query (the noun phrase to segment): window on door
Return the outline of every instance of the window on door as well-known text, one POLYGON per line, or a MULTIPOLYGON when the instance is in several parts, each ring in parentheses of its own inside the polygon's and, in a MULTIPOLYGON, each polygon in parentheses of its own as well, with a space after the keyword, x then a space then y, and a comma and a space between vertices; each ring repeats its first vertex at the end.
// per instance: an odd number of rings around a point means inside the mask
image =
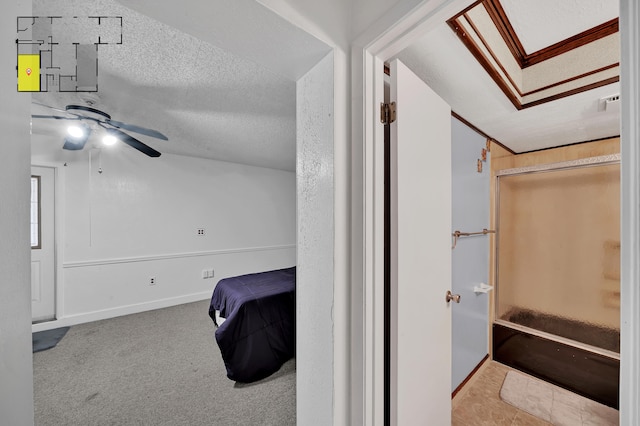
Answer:
POLYGON ((30 220, 31 248, 34 249, 40 249, 41 247, 40 208, 40 176, 31 176, 31 197, 30 220))

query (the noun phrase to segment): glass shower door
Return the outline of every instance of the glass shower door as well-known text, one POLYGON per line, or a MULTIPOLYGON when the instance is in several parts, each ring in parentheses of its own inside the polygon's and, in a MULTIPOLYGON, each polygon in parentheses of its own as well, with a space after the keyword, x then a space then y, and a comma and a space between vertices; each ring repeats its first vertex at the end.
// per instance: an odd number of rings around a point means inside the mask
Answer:
POLYGON ((496 310, 496 323, 531 330, 575 344, 596 348, 612 353, 620 353, 620 309, 620 164, 609 162, 601 164, 590 164, 537 171, 507 174, 498 176, 496 282, 497 291, 496 310))

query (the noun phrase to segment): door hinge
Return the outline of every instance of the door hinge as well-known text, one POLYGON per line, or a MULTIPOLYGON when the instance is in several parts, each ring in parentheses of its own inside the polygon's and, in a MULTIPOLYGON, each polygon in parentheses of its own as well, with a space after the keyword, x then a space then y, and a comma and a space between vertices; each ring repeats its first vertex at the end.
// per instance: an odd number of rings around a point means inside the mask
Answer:
POLYGON ((380 119, 383 124, 390 124, 396 121, 396 102, 391 102, 390 104, 386 103, 380 103, 380 113, 381 117, 380 119))

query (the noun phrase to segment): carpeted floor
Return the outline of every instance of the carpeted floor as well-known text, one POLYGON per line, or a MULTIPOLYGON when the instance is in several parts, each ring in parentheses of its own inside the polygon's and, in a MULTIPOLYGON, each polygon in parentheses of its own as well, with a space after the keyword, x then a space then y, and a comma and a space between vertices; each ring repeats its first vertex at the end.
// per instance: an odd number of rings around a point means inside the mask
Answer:
POLYGON ((296 425, 295 400, 296 387, 295 360, 290 360, 276 373, 270 377, 252 384, 238 384, 228 379, 214 336, 214 326, 207 313, 209 300, 154 311, 74 326, 54 348, 34 354, 35 423, 39 426, 54 425, 226 425, 296 425))

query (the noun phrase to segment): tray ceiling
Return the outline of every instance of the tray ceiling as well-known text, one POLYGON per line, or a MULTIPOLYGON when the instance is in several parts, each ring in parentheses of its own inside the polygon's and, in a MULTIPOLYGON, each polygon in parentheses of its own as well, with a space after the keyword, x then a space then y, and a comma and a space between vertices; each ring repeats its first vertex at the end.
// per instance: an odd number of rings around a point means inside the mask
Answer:
POLYGON ((618 18, 618 4, 614 1, 592 0, 537 0, 533 1, 511 0, 500 0, 500 4, 513 28, 520 40, 526 52, 530 54, 598 26, 603 23, 618 18), (548 27, 554 30, 547 31, 548 27))
POLYGON ((545 1, 479 0, 450 18, 448 22, 427 33, 397 56, 449 103, 455 113, 484 133, 517 153, 616 136, 620 134, 618 102, 606 102, 607 97, 619 95, 619 37, 617 20, 618 6, 616 0, 581 1, 545 1))

